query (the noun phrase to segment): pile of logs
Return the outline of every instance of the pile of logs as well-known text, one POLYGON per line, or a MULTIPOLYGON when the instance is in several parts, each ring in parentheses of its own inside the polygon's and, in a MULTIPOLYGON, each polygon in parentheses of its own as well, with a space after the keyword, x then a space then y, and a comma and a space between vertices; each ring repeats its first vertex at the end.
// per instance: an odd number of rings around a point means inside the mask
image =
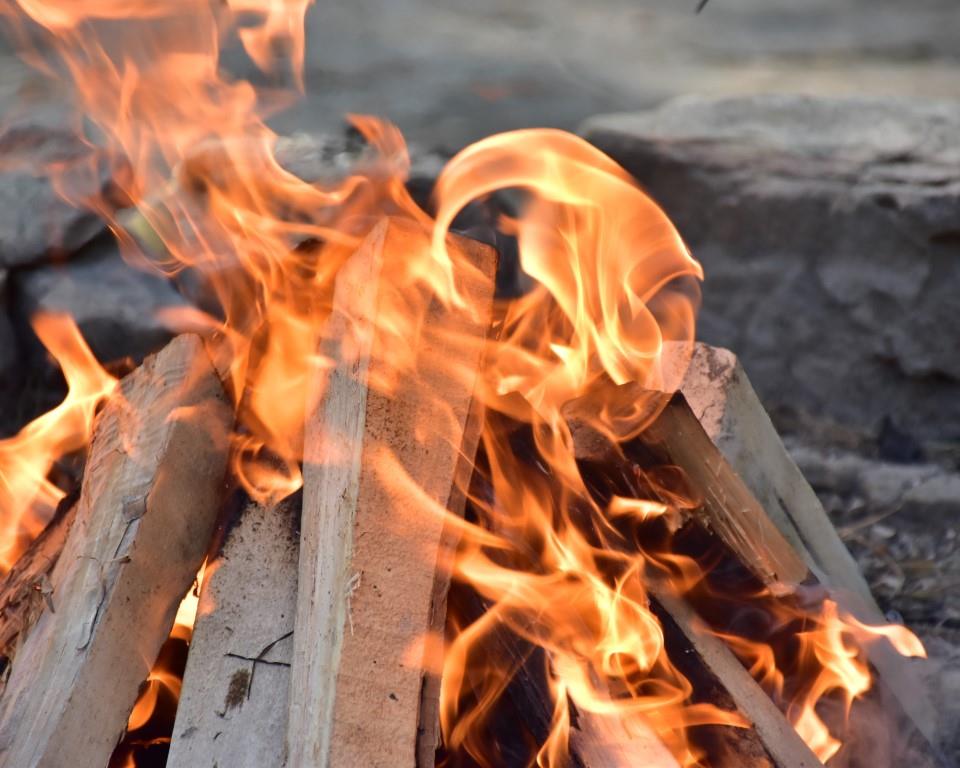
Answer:
MULTIPOLYGON (((223 509, 228 436, 234 418, 200 339, 182 335, 121 382, 123 395, 100 413, 79 497, 69 500, 0 586, 0 650, 7 660, 0 702, 0 767, 106 766, 157 653, 170 632, 178 604, 208 557, 167 765, 173 768, 257 768, 274 765, 391 768, 431 767, 439 744, 437 674, 425 668, 424 637, 443 633, 449 583, 436 564, 451 554, 458 539, 440 516, 421 512, 427 500, 460 515, 477 445, 480 413, 461 371, 477 370, 491 314, 495 252, 475 241, 455 239, 486 279, 462 287, 474 312, 437 309, 429 315, 418 359, 419 380, 385 397, 365 386, 379 358, 375 333, 356 361, 336 367, 306 430, 303 492, 273 506, 250 503, 223 509), (386 445, 418 487, 415 495, 378 475, 376 453, 386 445), (445 342, 451 330, 476 344, 445 342), (434 396, 417 396, 424 385, 434 396)), ((782 593, 819 583, 837 593, 867 621, 884 622, 862 577, 815 496, 786 452, 734 355, 724 350, 698 345, 682 387, 639 439, 645 450, 681 468, 704 500, 693 521, 767 586, 782 593)), ((822 764, 724 643, 703 630, 691 605, 651 586, 670 649, 703 696, 750 721, 733 742, 739 765, 811 768, 822 764)), ((844 765, 869 765, 877 750, 901 750, 893 765, 938 766, 929 738, 936 718, 911 665, 884 642, 870 646, 889 741, 844 749, 844 765)), ((378 278, 386 243, 402 234, 392 222, 376 229, 338 277, 329 337, 350 318, 373 323, 378 305, 378 278)), ((655 738, 581 716, 570 738, 576 760, 588 768, 635 764, 652 755, 667 766, 671 757, 655 738)), ((585 460, 605 460, 603 443, 577 435, 577 449, 585 460)), ((529 700, 525 716, 549 720, 549 711, 529 700)))

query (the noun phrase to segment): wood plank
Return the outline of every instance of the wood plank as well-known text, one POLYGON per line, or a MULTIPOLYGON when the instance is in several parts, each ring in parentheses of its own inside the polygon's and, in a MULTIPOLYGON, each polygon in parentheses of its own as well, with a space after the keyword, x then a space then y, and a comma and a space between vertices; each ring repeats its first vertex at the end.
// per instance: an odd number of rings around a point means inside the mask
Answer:
POLYGON ((740 560, 775 592, 786 594, 808 579, 809 569, 802 558, 774 525, 762 507, 708 436, 682 394, 678 392, 671 397, 659 415, 636 440, 654 455, 658 464, 680 466, 689 481, 691 488, 702 495, 702 505, 693 513, 729 547, 740 560))
POLYGON ((628 726, 621 718, 580 711, 577 726, 570 729, 569 744, 571 753, 576 756, 585 768, 631 768, 635 766, 655 766, 659 768, 680 768, 680 764, 652 728, 639 720, 632 721, 628 726))
POLYGON ((781 533, 805 559, 820 581, 860 596, 862 600, 875 605, 872 595, 855 561, 839 537, 815 493, 789 455, 736 356, 728 350, 698 343, 680 388, 707 434, 760 503, 781 533))
POLYGON ((426 638, 434 631, 437 564, 444 556, 444 520, 436 511, 460 496, 454 487, 460 455, 471 457, 476 447, 462 444, 483 342, 491 312, 495 255, 491 248, 453 237, 449 246, 465 251, 479 269, 460 285, 471 311, 430 309, 417 341, 417 374, 400 377, 391 398, 366 386, 368 381, 379 381, 387 372, 382 361, 396 340, 373 338, 374 318, 391 287, 380 280, 385 252, 395 257, 410 248, 426 247, 425 235, 411 225, 393 219, 378 225, 338 275, 333 311, 325 338, 341 340, 351 331, 353 356, 348 361, 334 347, 326 351, 336 360, 320 404, 308 422, 305 451, 304 498, 293 665, 287 746, 289 766, 400 768, 417 764, 420 701, 428 653, 426 638))
POLYGON ((168 768, 259 768, 282 763, 286 733, 287 708, 293 640, 299 536, 300 493, 272 507, 248 502, 227 530, 220 553, 207 563, 167 764, 168 768))
POLYGON ((12 768, 64 768, 105 765, 124 728, 140 687, 172 626, 178 605, 205 555, 215 521, 225 468, 232 413, 199 339, 183 335, 121 382, 122 397, 114 398, 98 416, 75 521, 51 578, 57 610, 42 613, 18 655, 0 705, 0 765, 12 768))
MULTIPOLYGON (((423 682, 420 694, 417 745, 417 766, 434 766, 438 746, 441 742, 440 707, 441 669, 428 665, 423 672, 423 682)), ((484 407, 479 398, 472 400, 464 428, 461 449, 454 472, 454 479, 446 507, 451 516, 462 517, 467 501, 467 492, 474 469, 474 462, 483 423, 484 407)), ((428 630, 434 636, 435 652, 439 655, 443 647, 441 640, 444 636, 447 614, 447 600, 451 582, 449 571, 438 563, 431 594, 428 630)), ((440 536, 439 553, 451 554, 456 551, 460 536, 458 528, 447 519, 440 536)))
MULTIPOLYGON (((868 624, 887 623, 855 561, 840 538, 818 498, 788 453, 736 356, 727 350, 698 343, 680 389, 709 436, 760 503, 775 526, 802 556, 820 582, 828 586, 839 603, 868 624)), ((882 641, 867 647, 867 655, 883 681, 917 729, 931 742, 935 740, 937 711, 922 681, 921 670, 924 660, 902 657, 888 642, 882 641)))

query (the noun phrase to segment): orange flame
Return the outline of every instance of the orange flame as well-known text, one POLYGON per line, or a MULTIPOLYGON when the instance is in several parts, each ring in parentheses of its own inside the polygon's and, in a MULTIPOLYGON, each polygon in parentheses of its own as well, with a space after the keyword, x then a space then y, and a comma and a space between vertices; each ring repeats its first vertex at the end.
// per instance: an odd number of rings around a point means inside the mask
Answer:
MULTIPOLYGON (((706 566, 669 548, 682 511, 697 505, 675 468, 651 467, 601 483, 576 458, 567 414, 573 403, 595 431, 616 443, 628 442, 649 424, 683 371, 662 365, 665 340, 691 346, 702 271, 667 218, 623 169, 581 139, 553 129, 516 131, 482 140, 454 157, 437 182, 434 218, 417 206, 404 188, 410 160, 398 129, 370 117, 351 118, 376 154, 340 181, 306 183, 280 166, 274 153, 276 136, 262 120, 285 99, 223 75, 219 53, 234 34, 258 68, 274 76, 290 61, 295 88, 301 85, 306 0, 144 1, 19 0, 0 9, 16 31, 26 18, 51 32, 55 55, 33 50, 29 58, 52 74, 66 73, 75 84, 81 108, 131 170, 116 180, 138 213, 109 219, 130 260, 168 274, 188 272, 198 287, 200 308, 164 315, 171 326, 202 331, 238 413, 231 469, 247 491, 258 499, 277 500, 300 486, 304 419, 322 394, 329 362, 322 352, 335 279, 365 236, 386 216, 400 217, 423 235, 385 255, 375 333, 385 340, 370 386, 389 396, 400 377, 417 376, 415 346, 431 302, 463 306, 456 277, 473 267, 446 247, 446 234, 467 204, 508 191, 523 200, 518 217, 501 216, 500 229, 518 239, 522 269, 536 285, 527 295, 497 306, 497 338, 488 342, 478 395, 486 409, 474 486, 468 491, 475 520, 454 522, 464 541, 450 569, 485 604, 480 616, 459 617, 443 660, 442 721, 445 744, 488 766, 497 764, 481 734, 514 678, 530 662, 546 683, 548 731, 532 750, 531 762, 553 768, 568 764, 570 735, 586 717, 619 724, 626 734, 650 734, 665 747, 652 761, 665 766, 702 764, 705 755, 691 734, 705 724, 746 725, 739 714, 691 701, 691 683, 672 665, 648 589, 651 578, 666 579, 677 594, 691 594, 705 582, 706 566), (495 652, 503 637, 521 651, 519 657, 495 652), (123 20, 125 35, 110 24, 123 20)), ((798 619, 802 683, 787 697, 787 673, 771 644, 718 630, 788 713, 801 736, 826 760, 840 743, 816 714, 816 702, 836 688, 852 700, 870 685, 856 644, 881 634, 909 654, 923 651, 905 629, 865 628, 824 601, 819 608, 774 607, 764 594, 742 598, 762 605, 782 627, 798 619)), ((54 332, 51 319, 39 318, 36 329, 64 368, 71 392, 64 404, 0 445, 0 503, 5 565, 16 555, 20 533, 34 535, 61 492, 46 479, 57 456, 84 447, 96 405, 114 387, 73 330, 54 332)), ((130 719, 131 731, 147 722, 163 687, 176 684, 158 667, 130 719)), ((86 201, 110 218, 109 205, 86 201)), ((426 504, 424 514, 446 514, 426 504)))
POLYGON ((115 390, 116 379, 101 368, 82 338, 73 320, 67 316, 48 314, 33 318, 34 330, 46 348, 59 364, 68 385, 68 395, 59 406, 31 422, 13 437, 0 441, 0 571, 8 570, 28 543, 43 529, 65 492, 51 481, 48 476, 56 461, 69 453, 83 449, 90 440, 96 407, 115 390))

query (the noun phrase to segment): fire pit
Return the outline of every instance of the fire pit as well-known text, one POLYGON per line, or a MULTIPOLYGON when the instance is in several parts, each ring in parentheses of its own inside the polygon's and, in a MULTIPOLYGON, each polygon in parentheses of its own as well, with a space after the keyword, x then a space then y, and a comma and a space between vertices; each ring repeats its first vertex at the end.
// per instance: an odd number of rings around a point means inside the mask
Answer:
MULTIPOLYGON (((66 398, 0 442, 1 606, 0 766, 544 766, 776 766, 945 766, 922 673, 924 646, 908 628, 885 617, 820 502, 789 455, 734 353, 694 341, 703 270, 669 219, 622 166, 580 137, 555 129, 526 129, 490 136, 455 154, 428 187, 411 182, 410 154, 398 128, 381 119, 353 115, 351 146, 331 155, 300 140, 282 141, 263 120, 285 79, 300 84, 306 3, 98 4, 86 10, 55 2, 17 3, 4 14, 11 30, 40 39, 28 60, 69 77, 90 128, 86 153, 47 156, 44 166, 61 201, 107 222, 119 253, 91 255, 54 287, 32 274, 30 326, 66 380, 66 398), (145 328, 143 360, 108 361, 84 339, 82 318, 46 309, 42 297, 96 286, 101 267, 139 286, 125 309, 145 328), (220 44, 232 35, 273 86, 258 88, 221 70, 220 44)), ((96 250, 105 242, 83 230, 73 245, 96 250)))

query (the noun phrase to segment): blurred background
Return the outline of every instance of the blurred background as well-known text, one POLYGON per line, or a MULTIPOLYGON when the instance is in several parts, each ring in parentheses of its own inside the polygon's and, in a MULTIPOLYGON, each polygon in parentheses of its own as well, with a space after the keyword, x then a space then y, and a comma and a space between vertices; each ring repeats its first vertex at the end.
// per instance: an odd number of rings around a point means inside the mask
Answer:
MULTIPOLYGON (((412 141, 448 151, 496 131, 528 126, 572 128, 591 114, 649 107, 681 93, 718 95, 786 92, 831 95, 914 96, 943 99, 960 98, 960 13, 953 0, 710 0, 697 15, 698 0, 406 0, 353 0, 315 3, 307 14, 306 100, 273 121, 280 130, 337 130, 346 112, 374 113, 395 121, 412 141)), ((0 103, 7 104, 24 82, 24 67, 7 51, 0 61, 0 103)), ((253 68, 235 61, 238 74, 256 78, 253 68)))
POLYGON ((790 92, 830 95, 916 96, 953 99, 960 97, 960 13, 954 0, 712 0, 696 15, 697 0, 483 0, 354 0, 348 3, 318 2, 308 13, 306 80, 309 95, 303 105, 277 121, 279 125, 320 130, 335 128, 345 112, 369 112, 392 119, 416 142, 451 150, 494 132, 525 126, 548 126, 572 129, 591 114, 649 107, 677 94, 694 93, 713 95, 790 92))

